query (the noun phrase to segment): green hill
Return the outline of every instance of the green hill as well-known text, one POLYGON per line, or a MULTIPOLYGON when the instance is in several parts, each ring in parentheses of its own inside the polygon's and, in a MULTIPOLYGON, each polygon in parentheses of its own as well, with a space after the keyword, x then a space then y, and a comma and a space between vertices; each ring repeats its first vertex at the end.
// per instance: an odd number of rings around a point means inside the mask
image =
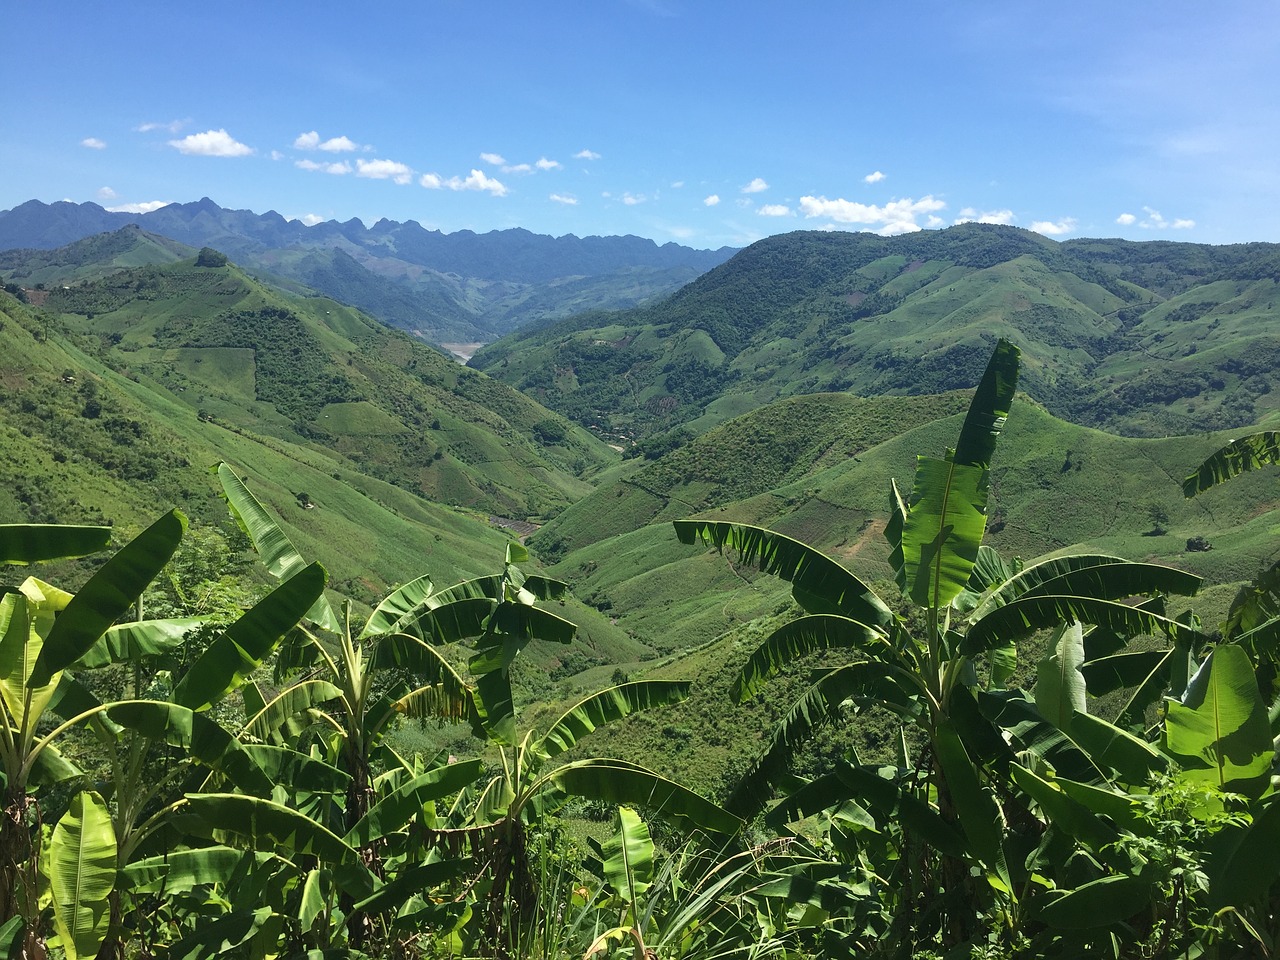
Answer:
POLYGON ((1113 241, 1054 241, 1017 228, 969 224, 887 239, 869 234, 801 232, 761 240, 657 305, 633 311, 582 315, 544 328, 520 331, 478 352, 471 363, 622 444, 685 424, 695 433, 784 396, 841 390, 864 396, 939 393, 974 383, 997 337, 1008 337, 1023 350, 1022 384, 1030 395, 1067 419, 1131 435, 1158 436, 1249 424, 1280 412, 1271 388, 1277 358, 1277 246, 1263 243, 1222 247, 1113 241))

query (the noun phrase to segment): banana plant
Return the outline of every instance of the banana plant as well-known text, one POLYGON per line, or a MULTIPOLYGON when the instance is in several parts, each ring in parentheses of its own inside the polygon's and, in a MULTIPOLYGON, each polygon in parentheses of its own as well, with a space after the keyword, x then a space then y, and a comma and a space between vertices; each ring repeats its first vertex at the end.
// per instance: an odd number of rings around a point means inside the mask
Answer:
MULTIPOLYGON (((1012 568, 983 544, 991 462, 1017 386, 1018 350, 1003 340, 996 347, 963 422, 957 444, 941 458, 920 457, 911 494, 905 500, 891 483, 890 560, 903 595, 923 609, 923 628, 915 635, 863 581, 810 547, 762 528, 719 521, 686 520, 674 522, 681 541, 734 549, 742 560, 787 579, 806 616, 783 626, 762 644, 743 667, 732 692, 740 702, 754 696, 771 676, 807 653, 840 647, 856 650, 856 661, 827 672, 791 708, 726 804, 730 812, 749 817, 763 808, 774 788, 784 781, 794 749, 847 704, 884 707, 922 732, 927 749, 890 771, 850 764, 792 793, 776 813, 800 816, 853 800, 877 831, 906 826, 886 867, 908 891, 914 882, 908 844, 922 842, 939 857, 945 893, 933 916, 913 916, 909 922, 939 930, 948 944, 971 934, 979 912, 993 908, 1012 918, 1025 872, 1011 856, 1013 838, 994 792, 1015 756, 1001 724, 983 712, 1007 706, 1006 721, 1020 709, 1032 728, 1053 731, 1038 746, 1081 752, 1080 742, 1066 743, 1028 696, 1006 705, 1002 687, 1016 666, 1017 642, 1037 631, 1086 622, 1123 637, 1152 632, 1177 637, 1188 648, 1204 641, 1193 627, 1126 600, 1155 593, 1195 593, 1200 580, 1175 569, 1096 555, 1055 558, 1012 568), (984 880, 975 886, 970 877, 972 866, 984 880), (978 678, 985 664, 987 687, 978 678)), ((1119 762, 1129 734, 1098 718, 1071 713, 1075 739, 1119 762)), ((1041 692, 1044 709, 1053 712, 1073 690, 1046 682, 1041 692)), ((1164 688, 1154 683, 1144 696, 1157 700, 1164 688)), ((901 917, 912 908, 904 896, 901 917)))

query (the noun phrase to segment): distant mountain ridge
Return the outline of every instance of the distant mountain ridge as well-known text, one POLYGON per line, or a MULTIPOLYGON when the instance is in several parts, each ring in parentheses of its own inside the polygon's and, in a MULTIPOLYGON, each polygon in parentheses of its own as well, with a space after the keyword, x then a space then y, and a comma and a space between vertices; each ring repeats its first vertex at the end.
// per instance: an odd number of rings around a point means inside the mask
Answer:
POLYGON ((967 224, 890 238, 864 233, 801 231, 762 239, 660 302, 627 311, 586 313, 547 325, 519 330, 477 352, 471 363, 619 444, 685 425, 695 433, 785 396, 844 390, 861 396, 941 393, 975 383, 998 336, 1008 337, 1024 351, 1021 387, 1056 414, 1078 423, 1136 436, 1163 436, 1242 426, 1280 415, 1280 245, 1267 243, 1229 245, 1082 239, 1059 242, 1015 227, 967 224))
POLYGON ((383 219, 368 228, 358 219, 307 226, 277 214, 225 209, 207 197, 195 202, 172 204, 147 213, 112 212, 94 203, 29 201, 0 214, 0 250, 58 248, 95 234, 113 232, 131 224, 192 247, 212 246, 250 270, 265 270, 366 310, 379 318, 438 342, 453 340, 487 341, 529 322, 565 316, 583 309, 630 307, 663 296, 731 257, 734 249, 702 250, 630 236, 610 237, 545 236, 518 228, 478 234, 468 230, 449 234, 424 228, 416 221, 399 222, 383 219), (387 302, 397 306, 387 315, 387 302))

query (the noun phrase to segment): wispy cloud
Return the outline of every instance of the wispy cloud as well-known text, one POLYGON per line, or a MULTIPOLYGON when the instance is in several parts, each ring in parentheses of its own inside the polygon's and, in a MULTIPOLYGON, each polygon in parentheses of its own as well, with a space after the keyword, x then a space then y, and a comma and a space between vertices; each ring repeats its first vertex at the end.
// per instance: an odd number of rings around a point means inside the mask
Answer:
POLYGON ((579 201, 573 196, 551 193, 549 199, 552 201, 562 204, 576 206, 579 201))
POLYGON ((858 224, 873 227, 882 235, 889 236, 918 231, 923 228, 919 221, 920 217, 945 209, 946 203, 927 194, 918 200, 908 198, 891 201, 883 206, 864 204, 846 200, 807 196, 800 198, 800 209, 807 218, 827 217, 836 224, 858 224))
POLYGON ((711 194, 702 201, 705 206, 712 207, 717 205, 721 202, 721 198, 716 194, 711 194))
POLYGON ((356 176, 371 179, 388 179, 398 184, 409 184, 413 177, 413 170, 405 164, 398 162, 384 159, 367 161, 363 159, 356 159, 356 176))
POLYGON ((584 149, 573 155, 575 159, 587 160, 592 161, 601 159, 601 154, 600 154, 588 149, 584 149))
POLYGON ((792 215, 792 211, 788 206, 781 204, 767 204, 762 206, 758 209, 757 214, 762 216, 777 217, 786 217, 792 215))
POLYGON ((1035 221, 1031 223, 1030 230, 1048 236, 1055 236, 1062 235, 1075 231, 1077 224, 1077 219, 1068 217, 1055 221, 1035 221))
POLYGON ((97 191, 97 198, 104 201, 108 201, 116 199, 118 196, 117 192, 109 186, 104 186, 97 191))
POLYGON ((539 170, 548 171, 558 169, 562 169, 563 165, 557 161, 543 157, 536 161, 535 165, 539 170))
POLYGON ((1005 225, 1012 224, 1017 218, 1011 209, 1004 209, 989 211, 981 211, 971 207, 967 207, 960 211, 958 216, 952 223, 957 224, 975 222, 985 224, 1000 224, 1005 225))
POLYGON ((192 155, 218 157, 239 157, 251 155, 255 150, 230 136, 224 128, 190 135, 180 140, 170 140, 168 144, 185 155, 192 155))
POLYGON ((419 184, 426 189, 449 189, 455 191, 475 191, 486 192, 495 197, 505 196, 509 190, 500 181, 487 175, 481 170, 473 169, 465 179, 455 176, 446 178, 434 173, 424 173, 419 179, 419 184))
POLYGON ((757 177, 741 188, 741 192, 745 194, 752 194, 766 191, 769 187, 766 181, 762 178, 757 177))
POLYGON ((92 149, 99 150, 106 149, 107 145, 105 141, 95 137, 88 137, 80 141, 81 146, 92 149))
POLYGON ((173 201, 163 201, 158 200, 146 202, 131 203, 113 206, 105 208, 110 212, 115 212, 145 214, 169 205, 173 201))
POLYGON ((189 118, 164 122, 149 122, 143 123, 135 128, 135 132, 145 133, 157 131, 162 131, 171 134, 176 134, 184 127, 191 122, 189 118))
POLYGON ((295 160, 295 166, 308 171, 321 171, 333 175, 345 175, 351 173, 353 169, 350 164, 345 161, 335 162, 317 162, 309 159, 295 160))
POLYGON ((622 197, 623 204, 630 206, 638 205, 646 202, 648 198, 643 194, 633 194, 629 192, 625 192, 622 197))
POLYGON ((871 184, 878 183, 886 178, 886 174, 878 170, 863 177, 865 183, 871 184))
POLYGON ((480 159, 486 163, 495 166, 505 166, 507 161, 501 154, 486 152, 480 154, 480 159))

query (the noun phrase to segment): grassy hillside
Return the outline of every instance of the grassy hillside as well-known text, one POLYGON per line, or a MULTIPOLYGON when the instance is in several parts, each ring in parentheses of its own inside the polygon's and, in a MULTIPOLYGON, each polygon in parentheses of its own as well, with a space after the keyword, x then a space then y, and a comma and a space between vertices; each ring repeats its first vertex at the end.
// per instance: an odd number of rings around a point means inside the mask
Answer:
MULTIPOLYGON (((964 395, 916 400, 917 425, 897 433, 890 424, 881 443, 833 448, 831 457, 798 457, 794 473, 776 486, 749 492, 757 463, 762 484, 776 474, 765 448, 737 438, 759 437, 790 411, 809 407, 809 421, 838 421, 860 411, 866 424, 880 403, 837 395, 821 395, 774 404, 714 430, 638 473, 653 485, 642 491, 631 477, 604 487, 533 537, 531 545, 560 560, 552 569, 575 584, 579 596, 609 612, 621 626, 660 649, 673 651, 701 644, 786 602, 786 589, 776 581, 733 569, 720 559, 677 543, 667 520, 695 513, 769 526, 825 550, 892 596, 884 534, 890 477, 908 486, 918 454, 939 455, 956 437, 964 395), (748 496, 714 496, 701 471, 712 462, 718 478, 732 478, 748 496), (628 532, 619 532, 636 521, 650 524, 628 532)), ((1181 496, 1180 479, 1231 434, 1162 439, 1125 438, 1060 420, 1020 395, 994 463, 988 542, 1006 556, 1029 558, 1075 546, 1178 566, 1222 585, 1249 579, 1280 551, 1276 514, 1280 498, 1274 470, 1248 475, 1226 489, 1187 502, 1181 496), (1188 540, 1205 537, 1211 550, 1188 549, 1188 540)), ((900 397, 898 416, 911 407, 900 397)))
POLYGON ((591 489, 578 475, 603 467, 614 455, 596 439, 506 387, 463 368, 405 334, 387 328, 352 309, 323 298, 294 296, 263 286, 216 255, 116 272, 98 280, 55 286, 43 308, 105 362, 166 392, 193 416, 232 428, 306 445, 339 462, 436 501, 524 519, 552 513, 591 489))
POLYGON ((1266 244, 1218 246, 1051 240, 1017 228, 967 224, 948 229, 893 238, 841 233, 796 233, 762 240, 655 306, 635 311, 585 315, 544 328, 519 332, 476 353, 471 364, 522 389, 579 422, 624 444, 684 424, 696 433, 781 397, 838 389, 864 396, 938 393, 974 383, 997 337, 1008 337, 1023 350, 1022 385, 1030 395, 1064 418, 1130 435, 1159 436, 1255 423, 1280 411, 1271 379, 1280 355, 1272 328, 1277 315, 1277 247, 1266 244))

